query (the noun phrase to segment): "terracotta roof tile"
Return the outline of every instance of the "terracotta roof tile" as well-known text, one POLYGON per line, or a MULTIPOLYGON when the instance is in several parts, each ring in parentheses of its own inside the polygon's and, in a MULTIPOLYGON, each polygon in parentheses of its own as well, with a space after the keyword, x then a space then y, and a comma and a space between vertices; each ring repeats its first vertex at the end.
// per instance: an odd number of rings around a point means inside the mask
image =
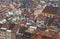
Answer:
POLYGON ((24 21, 20 21, 20 24, 24 24, 25 26, 26 22, 24 21))
POLYGON ((8 24, 7 24, 2 24, 2 28, 7 28, 8 30, 9 26, 8 24))

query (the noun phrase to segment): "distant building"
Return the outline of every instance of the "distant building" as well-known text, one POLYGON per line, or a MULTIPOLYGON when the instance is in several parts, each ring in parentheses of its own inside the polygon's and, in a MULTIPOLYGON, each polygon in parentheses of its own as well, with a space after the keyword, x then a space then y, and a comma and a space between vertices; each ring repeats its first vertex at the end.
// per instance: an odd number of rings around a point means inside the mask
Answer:
POLYGON ((58 2, 59 4, 60 0, 45 0, 46 3, 48 3, 48 5, 52 5, 54 7, 59 7, 58 2))
MULTIPOLYGON (((60 19, 60 13, 59 15, 60 9, 59 7, 47 6, 46 6, 42 13, 43 13, 45 17, 47 17, 45 21, 48 23, 48 25, 51 25, 55 20, 53 19, 60 19), (49 22, 47 22, 47 21, 48 21, 49 22)), ((56 23, 56 21, 54 25, 53 23, 53 25, 57 26, 55 25, 56 23)))
POLYGON ((41 14, 43 10, 44 10, 47 5, 48 4, 42 2, 37 5, 37 8, 34 9, 34 14, 36 15, 41 14))
POLYGON ((32 1, 33 0, 22 0, 23 5, 21 6, 24 8, 28 7, 28 3, 32 1))
POLYGON ((16 36, 18 31, 20 27, 19 25, 13 25, 15 26, 6 24, 0 24, 0 39, 17 39, 17 37, 16 36))

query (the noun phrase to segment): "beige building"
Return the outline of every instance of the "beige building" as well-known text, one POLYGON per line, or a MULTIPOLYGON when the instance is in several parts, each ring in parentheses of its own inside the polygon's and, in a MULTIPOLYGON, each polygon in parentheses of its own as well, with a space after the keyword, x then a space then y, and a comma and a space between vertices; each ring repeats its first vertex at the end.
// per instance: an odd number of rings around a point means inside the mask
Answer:
POLYGON ((43 10, 44 10, 47 5, 46 3, 41 3, 43 4, 39 4, 34 10, 34 14, 36 15, 41 14, 43 10))
POLYGON ((6 39, 6 29, 5 28, 1 28, 0 31, 0 39, 6 39))
POLYGON ((17 36, 17 32, 20 27, 19 25, 15 25, 15 26, 11 28, 12 27, 6 24, 2 24, 4 25, 0 25, 1 26, 0 31, 0 39, 17 39, 16 34, 17 36), (9 30, 9 28, 10 28, 10 29, 9 30))

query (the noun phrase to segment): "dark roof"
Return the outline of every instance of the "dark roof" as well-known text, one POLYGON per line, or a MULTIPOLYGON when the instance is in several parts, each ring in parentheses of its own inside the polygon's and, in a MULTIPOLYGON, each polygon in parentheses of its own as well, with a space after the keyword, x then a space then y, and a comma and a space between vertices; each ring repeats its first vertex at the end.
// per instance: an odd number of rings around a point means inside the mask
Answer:
POLYGON ((2 24, 0 24, 0 29, 2 26, 2 24))
POLYGON ((56 14, 58 10, 58 7, 46 6, 44 10, 43 9, 43 13, 45 13, 56 14))
POLYGON ((9 29, 10 30, 12 30, 15 26, 15 24, 10 24, 9 29))
POLYGON ((1 8, 0 9, 0 13, 4 13, 9 11, 11 9, 8 7, 3 7, 1 8))
POLYGON ((60 6, 56 14, 58 16, 60 16, 60 6))
POLYGON ((7 24, 2 24, 2 28, 7 28, 8 30, 9 26, 8 24, 7 24))

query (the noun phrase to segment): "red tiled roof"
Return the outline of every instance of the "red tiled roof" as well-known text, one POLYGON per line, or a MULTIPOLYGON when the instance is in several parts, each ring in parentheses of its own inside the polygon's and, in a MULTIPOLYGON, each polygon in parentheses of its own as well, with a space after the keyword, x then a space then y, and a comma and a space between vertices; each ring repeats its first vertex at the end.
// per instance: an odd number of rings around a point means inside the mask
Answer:
POLYGON ((20 24, 24 24, 25 26, 26 22, 24 21, 20 21, 20 24))
POLYGON ((0 24, 0 29, 2 26, 2 24, 0 24))
POLYGON ((0 8, 0 13, 3 13, 4 11, 4 13, 9 11, 9 7, 2 7, 4 8, 0 8))
POLYGON ((2 24, 2 28, 7 28, 8 30, 9 26, 8 24, 7 24, 2 24))
POLYGON ((31 13, 25 12, 27 13, 23 13, 23 15, 29 18, 35 18, 35 15, 32 13, 31 13))

